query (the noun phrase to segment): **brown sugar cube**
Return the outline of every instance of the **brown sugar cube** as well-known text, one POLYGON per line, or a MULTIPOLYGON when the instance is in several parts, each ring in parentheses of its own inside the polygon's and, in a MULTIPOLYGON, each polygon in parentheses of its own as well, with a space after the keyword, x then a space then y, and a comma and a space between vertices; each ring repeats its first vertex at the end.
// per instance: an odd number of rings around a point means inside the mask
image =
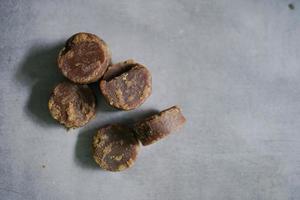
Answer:
POLYGON ((140 140, 143 145, 148 145, 153 143, 167 136, 172 132, 182 127, 186 120, 184 116, 183 116, 179 107, 178 106, 174 106, 165 110, 164 110, 157 114, 147 118, 134 124, 134 129, 136 133, 137 138, 140 140))
POLYGON ((102 77, 111 61, 111 55, 109 50, 105 42, 97 36, 93 34, 89 33, 77 33, 67 40, 65 47, 60 51, 58 58, 58 66, 61 71, 65 77, 72 81, 76 83, 85 84, 94 82, 98 80, 102 77))
POLYGON ((91 119, 95 117, 95 108, 96 106, 95 97, 91 89, 86 85, 79 85, 74 83, 68 82, 62 82, 55 87, 53 92, 49 100, 48 105, 49 110, 53 118, 63 125, 68 128, 73 128, 80 127, 88 123, 91 119))
POLYGON ((110 66, 105 74, 103 78, 100 82, 100 89, 106 100, 112 107, 123 110, 130 110, 134 109, 138 107, 145 102, 147 98, 151 95, 152 89, 152 80, 151 75, 147 68, 142 65, 131 60, 129 60, 116 64, 110 66))
POLYGON ((125 126, 116 124, 114 125, 108 125, 99 129, 95 136, 94 136, 92 145, 93 149, 93 156, 97 164, 102 168, 106 170, 113 171, 121 171, 131 167, 134 163, 137 157, 138 152, 140 148, 140 145, 137 139, 136 139, 132 130, 125 126))

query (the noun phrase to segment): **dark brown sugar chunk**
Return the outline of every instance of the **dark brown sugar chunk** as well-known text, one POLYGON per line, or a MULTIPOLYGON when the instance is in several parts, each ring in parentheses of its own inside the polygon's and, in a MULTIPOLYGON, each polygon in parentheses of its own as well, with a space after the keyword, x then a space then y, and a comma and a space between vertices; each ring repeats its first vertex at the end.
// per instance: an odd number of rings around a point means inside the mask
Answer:
POLYGON ((94 136, 92 145, 93 149, 93 156, 97 164, 102 168, 106 170, 113 171, 121 171, 126 169, 132 166, 136 160, 137 156, 140 146, 138 140, 136 139, 132 130, 125 126, 116 124, 114 125, 108 125, 99 129, 95 136, 94 136))
POLYGON ((148 145, 153 143, 167 136, 172 132, 175 131, 181 127, 182 127, 186 120, 182 113, 181 114, 181 110, 178 106, 174 106, 172 107, 167 109, 157 114, 138 122, 134 124, 134 129, 136 133, 137 138, 140 140, 143 145, 148 145))
POLYGON ((89 33, 77 33, 67 40, 65 47, 60 51, 58 58, 58 64, 59 68, 65 77, 76 83, 84 84, 91 83, 96 81, 102 77, 111 61, 111 55, 109 50, 105 42, 97 36, 93 34, 89 33))
POLYGON ((128 60, 123 62, 110 66, 103 78, 100 82, 100 88, 103 95, 108 103, 112 106, 118 109, 125 110, 130 110, 134 109, 138 107, 145 102, 147 98, 151 95, 152 89, 152 80, 151 75, 147 68, 142 65, 137 63, 132 60, 128 60))
POLYGON ((80 127, 88 123, 91 119, 95 117, 95 108, 96 106, 95 97, 91 89, 86 85, 79 85, 74 83, 68 82, 62 82, 55 87, 51 96, 48 103, 48 107, 52 117, 68 128, 73 128, 80 127))

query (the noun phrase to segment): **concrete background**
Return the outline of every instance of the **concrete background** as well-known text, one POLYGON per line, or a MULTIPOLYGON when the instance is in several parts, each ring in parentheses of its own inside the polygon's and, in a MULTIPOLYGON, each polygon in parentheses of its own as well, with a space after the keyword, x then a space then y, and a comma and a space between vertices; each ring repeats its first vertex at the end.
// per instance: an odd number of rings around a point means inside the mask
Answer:
POLYGON ((300 27, 300 2, 295 0, 219 0, 99 1, 67 1, 61 0, 43 1, 37 0, 19 1, 1 0, 0 5, 0 80, 0 199, 9 200, 92 199, 107 200, 120 199, 143 200, 202 200, 209 199, 226 200, 278 199, 300 200, 300 27), (56 69, 56 57, 65 40, 74 33, 80 31, 92 32, 102 37, 108 44, 113 54, 113 60, 117 62, 131 57, 148 66, 153 76, 153 94, 143 106, 136 110, 128 112, 115 111, 107 106, 99 94, 97 118, 85 127, 68 132, 48 115, 47 102, 51 88, 63 79, 56 69), (91 138, 97 128, 107 123, 118 122, 131 122, 155 110, 166 108, 175 104, 180 105, 188 121, 184 128, 172 136, 153 145, 143 148, 134 167, 121 173, 110 173, 97 168, 90 155, 91 138), (294 9, 288 8, 290 3, 294 4, 294 9))

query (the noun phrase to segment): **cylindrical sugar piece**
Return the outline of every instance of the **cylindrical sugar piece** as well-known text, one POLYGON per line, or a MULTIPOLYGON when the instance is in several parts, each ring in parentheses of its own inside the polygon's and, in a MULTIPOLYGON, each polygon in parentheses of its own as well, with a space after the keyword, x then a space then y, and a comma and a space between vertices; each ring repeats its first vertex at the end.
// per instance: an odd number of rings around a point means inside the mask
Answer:
POLYGON ((131 60, 129 60, 110 66, 105 74, 103 78, 100 82, 100 88, 103 95, 108 103, 113 107, 123 110, 130 110, 134 109, 138 107, 145 102, 147 98, 151 95, 152 89, 152 80, 151 75, 147 68, 144 66, 131 60))
POLYGON ((86 85, 80 85, 70 82, 62 82, 55 87, 49 100, 48 105, 49 110, 53 118, 63 125, 68 128, 73 128, 80 127, 88 123, 91 119, 95 117, 95 110, 96 104, 95 97, 91 89, 86 85))
POLYGON ((181 127, 182 127, 186 120, 182 113, 180 108, 178 106, 174 106, 165 110, 164 110, 157 114, 140 121, 134 124, 134 129, 137 137, 141 142, 144 145, 148 145, 153 143, 167 136, 172 132, 175 131, 181 127))
POLYGON ((134 163, 137 157, 138 152, 140 148, 139 141, 135 138, 133 130, 127 127, 122 125, 115 124, 113 125, 108 125, 99 129, 93 139, 93 156, 97 164, 102 168, 106 170, 113 171, 121 171, 131 167, 134 163))
POLYGON ((96 81, 100 79, 103 75, 107 69, 111 61, 111 55, 109 50, 105 42, 97 36, 93 34, 89 33, 77 33, 67 40, 65 47, 60 51, 58 58, 58 65, 63 75, 73 82, 83 84, 91 83, 96 81))

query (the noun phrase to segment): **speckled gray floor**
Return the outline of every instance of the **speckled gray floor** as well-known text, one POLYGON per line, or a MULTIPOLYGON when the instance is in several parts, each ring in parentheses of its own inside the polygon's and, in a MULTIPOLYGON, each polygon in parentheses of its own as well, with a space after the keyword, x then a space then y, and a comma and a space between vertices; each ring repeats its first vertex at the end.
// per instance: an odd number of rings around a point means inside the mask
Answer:
POLYGON ((300 12, 300 2, 295 0, 210 0, 104 1, 100 0, 90 1, 39 0, 17 1, 1 0, 0 5, 0 80, 0 200, 10 200, 61 199, 65 200, 86 199, 113 200, 120 199, 143 200, 249 200, 300 200, 300 12), (85 127, 68 132, 48 116, 47 101, 51 88, 62 79, 56 68, 56 57, 64 41, 72 34, 81 31, 92 32, 99 35, 109 44, 115 61, 133 58, 148 66, 153 76, 153 94, 141 108, 128 112, 114 111, 104 104, 102 97, 98 95, 98 117, 85 127), (96 128, 111 122, 131 122, 158 109, 163 109, 175 104, 181 105, 188 121, 183 129, 170 137, 151 146, 143 148, 133 169, 119 173, 108 173, 97 168, 90 156, 90 140, 96 128))

